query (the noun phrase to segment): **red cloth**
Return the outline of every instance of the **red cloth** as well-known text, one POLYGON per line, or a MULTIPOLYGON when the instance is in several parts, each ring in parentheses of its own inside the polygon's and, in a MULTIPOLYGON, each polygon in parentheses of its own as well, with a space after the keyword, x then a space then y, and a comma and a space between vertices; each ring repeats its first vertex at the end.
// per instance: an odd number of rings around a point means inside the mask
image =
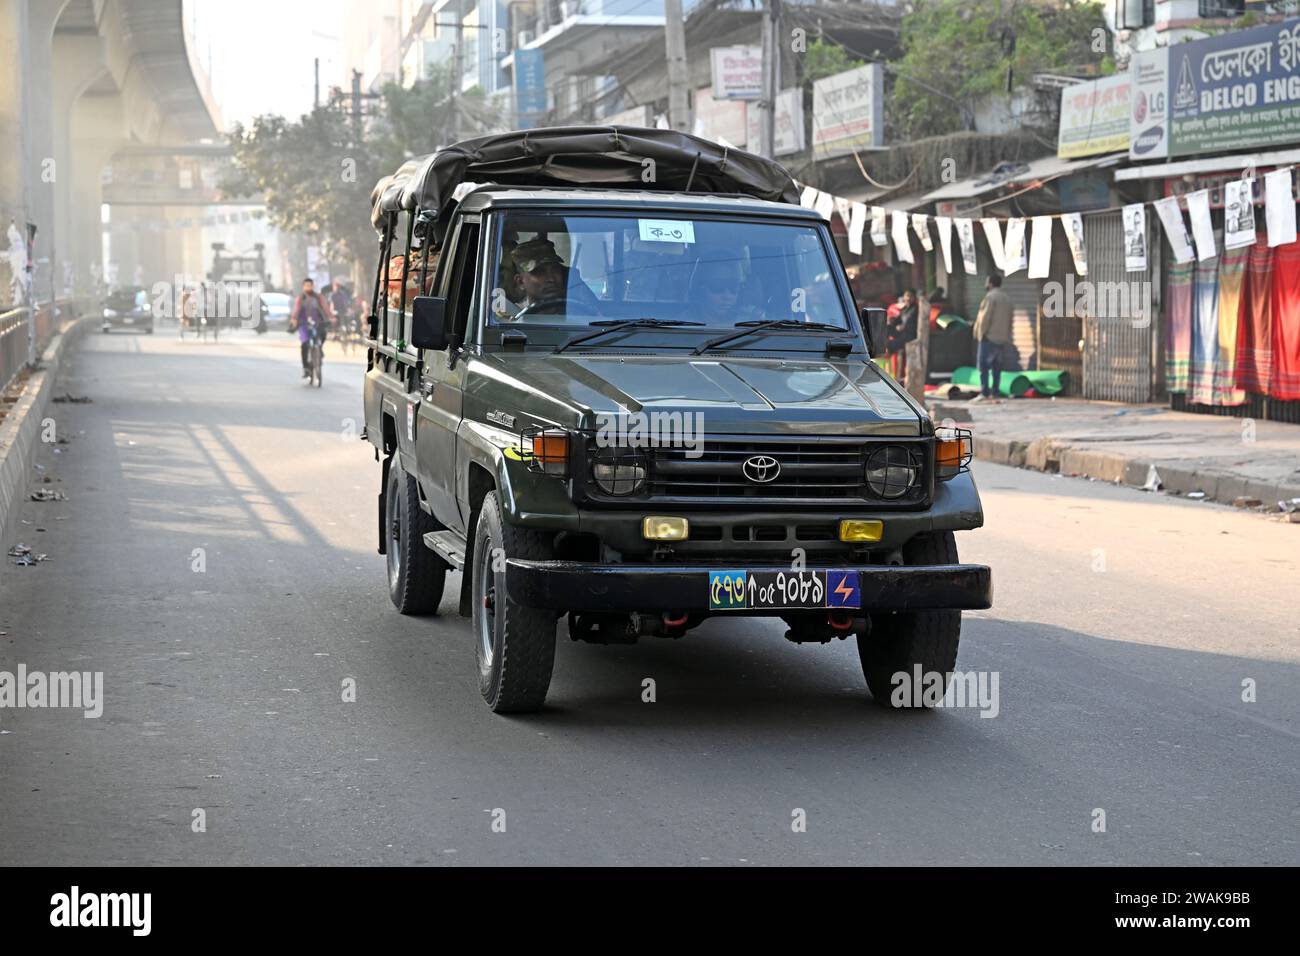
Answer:
POLYGON ((1267 245, 1267 237, 1262 233, 1256 243, 1250 247, 1245 284, 1242 293, 1238 331, 1235 377, 1237 388, 1261 394, 1268 392, 1272 363, 1272 308, 1272 278, 1274 250, 1267 245))
POLYGON ((1273 362, 1268 393, 1270 397, 1281 400, 1300 400, 1300 242, 1275 247, 1272 291, 1272 341, 1273 362))

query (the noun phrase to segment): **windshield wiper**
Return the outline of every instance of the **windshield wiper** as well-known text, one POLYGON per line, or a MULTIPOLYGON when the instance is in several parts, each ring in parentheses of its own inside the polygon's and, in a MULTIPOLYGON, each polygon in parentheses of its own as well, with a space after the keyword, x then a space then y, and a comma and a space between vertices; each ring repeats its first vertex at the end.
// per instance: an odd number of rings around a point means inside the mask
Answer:
POLYGON ((644 327, 685 326, 700 326, 704 323, 682 320, 669 320, 653 318, 640 318, 631 320, 592 322, 591 326, 603 326, 595 331, 576 336, 555 349, 556 354, 563 352, 570 347, 622 329, 644 327))
POLYGON ((808 330, 842 332, 846 331, 845 327, 818 322, 806 322, 795 319, 779 319, 777 320, 750 320, 738 323, 736 330, 705 342, 693 350, 693 354, 699 354, 735 340, 758 332, 771 329, 790 330, 808 330))

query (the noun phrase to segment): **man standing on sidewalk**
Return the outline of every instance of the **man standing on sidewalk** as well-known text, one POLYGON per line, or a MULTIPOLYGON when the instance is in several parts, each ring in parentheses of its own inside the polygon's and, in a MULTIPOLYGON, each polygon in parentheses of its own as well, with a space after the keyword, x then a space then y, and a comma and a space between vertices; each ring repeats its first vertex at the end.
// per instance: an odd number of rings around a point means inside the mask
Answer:
POLYGON ((974 328, 974 337, 977 343, 977 363, 980 375, 981 393, 974 401, 994 399, 999 395, 1003 356, 1012 336, 1013 305, 1009 297, 1001 290, 1002 278, 996 272, 988 276, 986 283, 987 294, 981 304, 974 328))

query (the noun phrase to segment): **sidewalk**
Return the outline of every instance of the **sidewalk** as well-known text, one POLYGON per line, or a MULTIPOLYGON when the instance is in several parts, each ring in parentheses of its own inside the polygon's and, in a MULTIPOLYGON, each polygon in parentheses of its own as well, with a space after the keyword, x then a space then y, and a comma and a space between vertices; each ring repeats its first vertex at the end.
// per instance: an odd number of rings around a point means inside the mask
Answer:
POLYGON ((1146 487, 1153 467, 1164 492, 1185 495, 1200 493, 1207 499, 1231 504, 1239 498, 1257 498, 1266 510, 1276 512, 1279 499, 1300 498, 1300 425, 1175 412, 1162 405, 1139 405, 1058 398, 1005 400, 995 405, 936 399, 927 402, 937 423, 948 418, 973 432, 975 458, 1002 464, 1146 487))

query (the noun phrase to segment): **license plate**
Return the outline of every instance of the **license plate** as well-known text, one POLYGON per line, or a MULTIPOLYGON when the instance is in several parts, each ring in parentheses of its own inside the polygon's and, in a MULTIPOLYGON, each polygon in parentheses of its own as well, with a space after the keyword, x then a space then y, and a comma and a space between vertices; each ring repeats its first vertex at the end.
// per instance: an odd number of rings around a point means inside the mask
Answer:
POLYGON ((123 320, 124 324, 134 324, 134 319, 130 317, 125 317, 123 320))
POLYGON ((859 575, 856 570, 805 571, 772 570, 728 570, 709 572, 709 610, 817 609, 822 608, 859 608, 861 604, 859 575))

